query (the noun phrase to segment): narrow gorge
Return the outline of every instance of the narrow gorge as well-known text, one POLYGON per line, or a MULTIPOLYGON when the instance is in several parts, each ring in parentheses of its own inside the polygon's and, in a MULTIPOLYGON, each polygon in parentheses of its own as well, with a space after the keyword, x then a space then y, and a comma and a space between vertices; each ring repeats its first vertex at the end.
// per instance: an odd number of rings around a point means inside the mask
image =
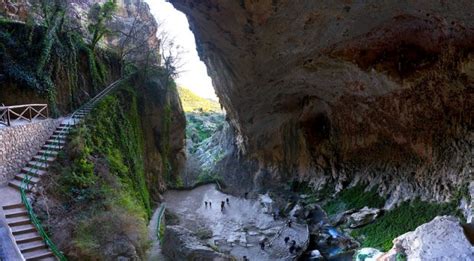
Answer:
POLYGON ((211 0, 0 0, 0 261, 21 260, 252 260, 474 260, 474 2, 466 0, 369 1, 211 0), (217 99, 202 98, 200 80, 185 79, 198 86, 183 86, 192 54, 181 51, 183 34, 194 35, 195 48, 211 79, 217 99), (185 14, 186 26, 168 18, 185 14))

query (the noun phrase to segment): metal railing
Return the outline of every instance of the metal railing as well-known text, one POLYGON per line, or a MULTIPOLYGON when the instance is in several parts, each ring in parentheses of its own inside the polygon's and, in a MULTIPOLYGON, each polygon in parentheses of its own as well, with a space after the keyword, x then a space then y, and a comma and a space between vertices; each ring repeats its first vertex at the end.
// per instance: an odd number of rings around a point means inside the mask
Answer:
MULTIPOLYGON (((27 173, 22 181, 20 189, 21 193, 21 199, 23 204, 24 204, 31 221, 38 231, 39 235, 42 237, 45 243, 57 258, 61 261, 66 261, 67 259, 64 255, 51 240, 47 234, 42 226, 29 201, 26 193, 32 189, 30 185, 32 177, 37 174, 39 169, 35 167, 34 171, 27 173)), ((125 79, 119 79, 107 87, 89 101, 76 110, 70 117, 74 122, 67 125, 71 127, 77 123, 76 120, 78 120, 76 117, 77 113, 82 110, 86 107, 92 108, 96 103, 112 91, 116 87, 125 79)), ((52 144, 57 144, 57 146, 60 146, 59 139, 59 134, 53 140, 52 144)), ((40 161, 47 162, 46 160, 48 156, 45 153, 41 155, 40 161)))
POLYGON ((11 126, 11 123, 15 121, 25 120, 30 122, 35 119, 39 117, 48 118, 48 104, 25 104, 27 105, 4 106, 0 106, 0 124, 8 126, 11 126))
POLYGON ((160 208, 160 210, 157 219, 158 219, 157 226, 157 238, 161 243, 163 239, 162 237, 161 239, 161 233, 160 235, 161 230, 162 220, 164 215, 165 209, 166 208, 164 203, 163 203, 160 208))

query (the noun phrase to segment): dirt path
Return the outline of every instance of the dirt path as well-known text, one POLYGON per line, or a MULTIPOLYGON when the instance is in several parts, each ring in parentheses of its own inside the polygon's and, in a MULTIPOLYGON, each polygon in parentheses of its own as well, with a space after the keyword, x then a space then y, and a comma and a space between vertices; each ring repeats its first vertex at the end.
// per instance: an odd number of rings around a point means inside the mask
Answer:
POLYGON ((165 200, 168 209, 177 214, 180 218, 182 225, 195 232, 201 231, 205 228, 212 230, 212 238, 207 241, 211 244, 215 244, 222 252, 230 254, 239 260, 245 255, 251 260, 291 260, 295 257, 289 253, 289 244, 285 244, 284 240, 285 236, 296 241, 296 245, 305 248, 309 236, 306 225, 294 224, 290 229, 286 225, 286 220, 274 220, 271 215, 264 213, 264 208, 258 200, 248 200, 227 195, 220 192, 212 185, 205 185, 189 191, 168 191, 165 195, 165 200), (258 243, 266 237, 267 242, 265 250, 261 250, 258 243), (229 198, 229 204, 225 204, 224 211, 221 211, 220 203, 225 200, 229 198), (204 201, 212 202, 212 207, 206 207, 204 201))

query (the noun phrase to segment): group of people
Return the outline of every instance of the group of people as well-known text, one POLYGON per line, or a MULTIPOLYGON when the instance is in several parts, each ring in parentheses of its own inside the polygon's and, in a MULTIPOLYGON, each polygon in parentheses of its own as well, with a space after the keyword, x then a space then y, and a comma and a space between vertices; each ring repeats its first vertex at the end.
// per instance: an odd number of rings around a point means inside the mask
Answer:
MULTIPOLYGON (((295 240, 291 240, 289 250, 290 254, 296 253, 300 251, 301 251, 302 248, 301 247, 296 245, 296 241, 295 240)), ((268 239, 266 238, 265 238, 259 242, 259 243, 261 250, 265 250, 265 244, 268 239)), ((290 236, 289 238, 288 236, 284 238, 285 245, 289 245, 288 244, 290 240, 290 236)), ((290 229, 292 226, 292 221, 290 220, 288 220, 287 225, 290 229)))
MULTIPOLYGON (((228 206, 230 206, 230 202, 229 198, 225 198, 227 199, 225 201, 221 201, 221 211, 223 212, 225 208, 226 202, 228 206)), ((209 205, 210 208, 212 208, 212 202, 210 201, 204 201, 206 209, 209 205)))
MULTIPOLYGON (((290 243, 290 237, 288 237, 288 236, 284 238, 285 245, 290 245, 289 247, 289 251, 291 254, 299 252, 301 249, 301 247, 296 245, 296 241, 292 239, 290 243)), ((221 201, 221 212, 224 212, 227 203, 227 206, 230 206, 230 201, 227 197, 225 201, 221 201)), ((264 237, 264 239, 259 242, 259 243, 261 250, 265 250, 266 243, 268 239, 264 237)), ((210 201, 204 201, 206 209, 208 206, 212 209, 212 202, 210 201)), ((292 221, 288 220, 286 225, 290 228, 292 227, 292 221)), ((274 220, 278 219, 276 213, 272 213, 272 216, 274 220)), ((247 256, 243 256, 243 261, 250 261, 247 256)), ((244 198, 247 199, 248 195, 248 191, 244 194, 244 198)))

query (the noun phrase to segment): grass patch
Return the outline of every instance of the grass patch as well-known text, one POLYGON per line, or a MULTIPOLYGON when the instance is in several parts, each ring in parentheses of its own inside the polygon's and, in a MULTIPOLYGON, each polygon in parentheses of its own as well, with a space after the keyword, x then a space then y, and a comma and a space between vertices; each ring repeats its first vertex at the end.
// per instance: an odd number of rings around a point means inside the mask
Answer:
POLYGON ((385 199, 379 196, 374 187, 372 190, 365 192, 365 185, 358 185, 351 188, 346 189, 340 192, 336 197, 325 204, 323 208, 329 216, 336 214, 343 211, 355 208, 358 209, 362 208, 366 206, 373 208, 382 208, 385 203, 385 199))
POLYGON ((179 86, 177 89, 183 106, 183 110, 186 112, 200 111, 201 112, 220 112, 222 111, 219 103, 216 101, 200 97, 190 90, 184 87, 179 86))
POLYGON ((412 231, 421 225, 430 221, 437 216, 444 215, 456 215, 461 218, 462 214, 457 209, 456 201, 449 203, 437 204, 425 202, 417 199, 410 202, 405 202, 392 210, 387 212, 373 223, 361 228, 353 230, 352 235, 362 241, 362 247, 371 247, 379 249, 383 251, 388 251, 392 246, 392 240, 397 237, 409 231, 412 231))

